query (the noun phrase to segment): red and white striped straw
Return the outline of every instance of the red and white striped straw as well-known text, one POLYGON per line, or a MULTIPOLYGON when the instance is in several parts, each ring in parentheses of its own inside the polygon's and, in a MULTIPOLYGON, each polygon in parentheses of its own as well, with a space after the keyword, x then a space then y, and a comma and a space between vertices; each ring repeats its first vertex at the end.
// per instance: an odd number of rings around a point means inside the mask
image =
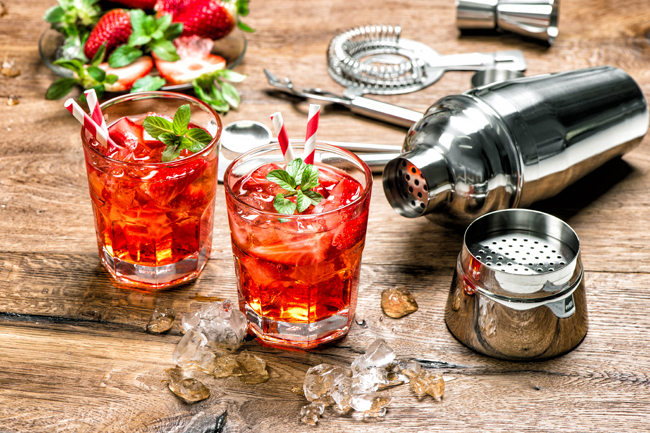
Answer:
POLYGON ((97 125, 79 105, 71 98, 64 103, 64 107, 88 130, 92 136, 96 138, 99 143, 104 146, 108 146, 109 150, 115 148, 120 148, 101 127, 97 125))
POLYGON ((315 146, 319 119, 320 105, 314 104, 310 104, 306 134, 304 153, 304 162, 307 164, 314 164, 315 146))
POLYGON ((94 122, 101 127, 104 131, 108 133, 107 126, 100 107, 96 93, 94 89, 89 89, 84 92, 88 104, 90 115, 94 122))
POLYGON ((278 141, 287 164, 291 162, 294 158, 293 150, 291 146, 290 142, 285 129, 282 116, 280 112, 278 112, 271 115, 271 118, 274 131, 276 133, 278 141))

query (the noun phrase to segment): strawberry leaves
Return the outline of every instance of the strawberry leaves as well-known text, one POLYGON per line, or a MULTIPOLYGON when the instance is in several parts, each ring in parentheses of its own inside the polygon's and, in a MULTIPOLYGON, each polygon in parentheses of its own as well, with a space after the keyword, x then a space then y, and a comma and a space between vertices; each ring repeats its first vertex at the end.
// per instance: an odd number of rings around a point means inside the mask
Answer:
POLYGON ((127 43, 116 48, 109 58, 109 66, 112 68, 119 68, 127 66, 140 57, 146 52, 153 52, 162 60, 174 62, 180 59, 172 40, 178 37, 182 32, 182 24, 178 23, 171 23, 172 18, 171 15, 164 15, 156 19, 154 16, 145 14, 141 9, 133 9, 130 13, 132 32, 127 43))
POLYGON ((83 47, 90 31, 90 27, 97 22, 100 16, 101 12, 100 8, 97 4, 99 0, 58 0, 59 4, 48 9, 42 18, 47 22, 51 24, 52 28, 62 33, 65 37, 64 42, 61 48, 63 57, 67 59, 74 59, 87 60, 83 53, 83 47))
POLYGON ((237 83, 241 82, 248 76, 227 69, 223 69, 201 75, 192 82, 196 95, 211 106, 217 111, 221 113, 227 113, 231 107, 236 109, 239 106, 241 99, 237 91, 233 85, 226 81, 237 83))
POLYGON ((243 31, 248 32, 252 32, 256 31, 246 24, 242 22, 239 18, 239 16, 247 16, 250 10, 248 4, 250 0, 236 0, 237 18, 237 26, 243 31))
POLYGON ((107 75, 105 71, 101 69, 97 66, 103 61, 105 54, 105 43, 99 49, 87 67, 78 59, 67 60, 63 59, 56 60, 53 64, 73 71, 75 77, 69 78, 62 78, 55 81, 51 84, 46 93, 46 99, 52 100, 61 98, 69 93, 76 84, 80 85, 85 89, 94 88, 99 99, 103 96, 105 89, 104 84, 112 84, 116 82, 118 78, 116 75, 107 75))
POLYGON ((180 107, 176 112, 172 122, 164 118, 156 116, 150 116, 144 119, 143 126, 146 131, 155 139, 159 140, 167 146, 163 152, 162 157, 162 162, 169 162, 179 157, 182 150, 186 149, 193 153, 198 152, 204 148, 212 141, 213 137, 203 129, 199 128, 194 128, 188 129, 191 116, 191 112, 189 103, 180 107))
POLYGON ((310 164, 305 164, 302 159, 296 158, 288 164, 286 170, 272 170, 267 174, 266 179, 277 184, 288 192, 277 194, 273 202, 274 207, 278 213, 285 215, 292 215, 296 212, 301 213, 308 209, 312 205, 317 205, 324 198, 321 194, 312 190, 319 185, 318 179, 319 175, 318 168, 310 164), (286 198, 296 196, 295 202, 286 198))

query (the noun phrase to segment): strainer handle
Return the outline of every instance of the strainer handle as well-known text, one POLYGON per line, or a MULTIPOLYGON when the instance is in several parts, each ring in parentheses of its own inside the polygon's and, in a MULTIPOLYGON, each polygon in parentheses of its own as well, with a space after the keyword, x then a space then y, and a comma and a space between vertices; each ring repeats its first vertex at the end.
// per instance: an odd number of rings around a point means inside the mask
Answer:
POLYGON ((355 96, 350 98, 349 107, 352 112, 393 124, 409 128, 423 117, 423 114, 419 112, 394 105, 378 101, 361 96, 355 96))

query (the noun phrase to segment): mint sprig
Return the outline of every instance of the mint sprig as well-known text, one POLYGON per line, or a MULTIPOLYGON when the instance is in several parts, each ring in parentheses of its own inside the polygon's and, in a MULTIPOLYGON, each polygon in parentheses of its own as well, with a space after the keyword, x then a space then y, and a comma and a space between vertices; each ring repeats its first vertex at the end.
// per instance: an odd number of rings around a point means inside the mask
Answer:
POLYGON ((267 175, 266 179, 277 184, 283 189, 288 192, 275 195, 273 203, 274 207, 278 213, 285 215, 293 215, 296 210, 301 213, 308 209, 312 205, 316 205, 320 203, 323 198, 321 194, 311 189, 320 185, 318 181, 319 175, 318 168, 310 164, 305 164, 302 159, 296 158, 288 164, 286 170, 279 169, 270 171, 267 175), (296 201, 295 203, 286 197, 296 196, 296 201))
POLYGON ((89 34, 91 28, 98 20, 101 14, 100 6, 97 4, 99 0, 58 0, 59 4, 48 9, 42 18, 47 22, 51 24, 52 28, 62 33, 65 37, 62 47, 62 57, 68 60, 75 59, 79 59, 85 62, 87 60, 83 52, 83 47, 89 34))
POLYGON ((213 137, 203 129, 199 128, 188 129, 190 121, 191 113, 189 104, 185 104, 178 108, 175 114, 172 122, 164 118, 156 116, 149 116, 143 120, 143 128, 154 138, 164 143, 166 147, 162 155, 162 162, 169 162, 179 157, 182 150, 187 149, 193 153, 198 152, 203 149, 212 141, 213 137))
POLYGON ((172 17, 168 14, 156 19, 153 15, 147 15, 142 9, 135 9, 130 12, 131 27, 133 31, 127 43, 119 46, 115 50, 109 57, 109 64, 111 68, 119 68, 127 66, 143 55, 146 52, 154 52, 161 60, 173 62, 180 59, 172 40, 181 35, 182 31, 182 23, 171 23, 172 17))
MULTIPOLYGON (((53 62, 56 65, 73 71, 75 76, 72 78, 62 78, 55 81, 51 84, 46 93, 46 99, 59 99, 68 94, 75 85, 80 85, 85 89, 95 88, 98 99, 102 97, 105 91, 105 84, 114 84, 118 79, 117 75, 109 74, 97 66, 104 60, 106 46, 105 42, 98 50, 89 65, 85 66, 81 60, 77 59, 68 60, 64 59, 60 59, 53 62)), ((83 96, 79 100, 86 100, 83 96)))
POLYGON ((201 75, 192 82, 196 95, 205 102, 217 111, 221 113, 227 113, 231 107, 236 109, 239 106, 241 99, 237 91, 233 85, 227 82, 238 83, 242 82, 247 76, 228 69, 223 69, 201 75))

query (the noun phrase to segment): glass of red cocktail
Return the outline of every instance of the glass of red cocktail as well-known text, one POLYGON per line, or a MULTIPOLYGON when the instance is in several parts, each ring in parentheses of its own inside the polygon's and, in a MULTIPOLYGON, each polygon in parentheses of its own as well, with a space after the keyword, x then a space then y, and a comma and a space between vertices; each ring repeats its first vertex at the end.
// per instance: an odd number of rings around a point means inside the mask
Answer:
MULTIPOLYGON (((322 195, 323 199, 300 214, 281 215, 274 209, 273 198, 284 191, 278 184, 269 181, 266 177, 270 171, 285 167, 284 158, 278 144, 271 144, 254 149, 235 160, 225 173, 224 182, 229 222, 237 277, 240 309, 246 314, 252 331, 261 341, 272 345, 311 348, 346 335, 353 319, 356 306, 361 258, 365 240, 372 183, 372 175, 368 166, 355 155, 345 150, 318 141, 315 152, 315 165, 319 171, 318 186, 312 189, 322 195)), ((292 143, 297 156, 302 153, 303 146, 292 143)))
POLYGON ((110 135, 121 148, 104 149, 85 128, 81 133, 93 208, 100 259, 117 285, 148 290, 162 289, 196 279, 207 261, 211 248, 219 139, 222 127, 220 119, 214 110, 200 100, 184 95, 168 92, 149 92, 124 95, 110 100, 101 105, 110 135), (203 149, 195 152, 184 150, 171 161, 162 162, 165 145, 148 134, 141 125, 147 116, 157 116, 172 120, 175 113, 182 105, 189 105, 191 113, 188 129, 200 128, 209 133, 212 139, 203 149))

